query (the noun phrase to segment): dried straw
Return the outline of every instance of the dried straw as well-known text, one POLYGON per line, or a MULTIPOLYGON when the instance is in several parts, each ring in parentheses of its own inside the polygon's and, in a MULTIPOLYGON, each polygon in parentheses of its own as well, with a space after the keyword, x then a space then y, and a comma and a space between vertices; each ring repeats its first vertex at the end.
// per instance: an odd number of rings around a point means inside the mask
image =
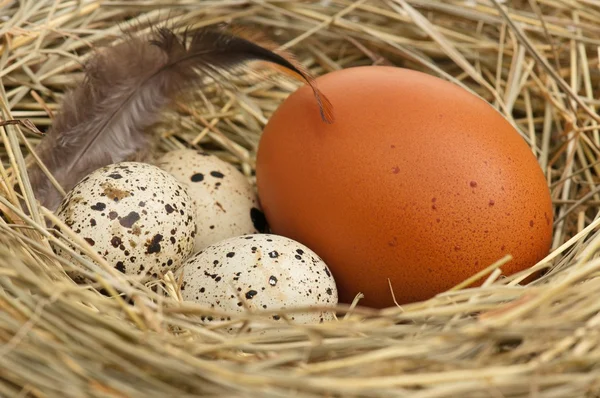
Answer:
MULTIPOLYGON (((591 397, 600 395, 600 269, 597 207, 600 202, 600 116, 596 113, 600 62, 600 7, 595 0, 514 0, 506 8, 500 1, 470 0, 337 0, 310 2, 275 0, 170 1, 0 0, 0 115, 1 165, 0 204, 14 215, 0 221, 0 397, 190 397, 195 396, 328 397, 591 397), (339 321, 311 327, 273 323, 278 329, 261 334, 229 335, 201 323, 200 315, 223 315, 178 299, 177 284, 171 274, 166 277, 166 296, 78 257, 96 279, 94 287, 75 286, 62 271, 72 265, 55 256, 49 244, 58 240, 45 229, 45 219, 56 221, 48 211, 36 205, 24 168, 31 150, 40 140, 29 124, 12 120, 28 120, 43 131, 50 125, 64 91, 81 78, 81 64, 91 48, 118 40, 122 30, 139 29, 168 19, 197 27, 218 23, 258 26, 288 48, 316 75, 355 65, 390 64, 421 70, 451 80, 491 102, 516 126, 539 160, 551 188, 557 215, 552 253, 531 270, 549 269, 543 278, 525 288, 518 285, 529 273, 497 280, 502 262, 489 266, 485 285, 475 289, 453 289, 428 301, 379 311, 340 306, 339 321), (131 300, 97 294, 100 287, 108 294, 124 291, 131 300), (16 181, 24 194, 23 203, 9 181, 16 181)), ((154 153, 185 147, 203 148, 236 165, 251 178, 257 143, 263 126, 280 102, 296 87, 294 82, 240 82, 239 91, 208 89, 195 103, 177 104, 155 128, 162 138, 154 153)), ((239 324, 251 322, 257 314, 232 317, 239 324)), ((73 233, 67 237, 94 255, 73 233)))

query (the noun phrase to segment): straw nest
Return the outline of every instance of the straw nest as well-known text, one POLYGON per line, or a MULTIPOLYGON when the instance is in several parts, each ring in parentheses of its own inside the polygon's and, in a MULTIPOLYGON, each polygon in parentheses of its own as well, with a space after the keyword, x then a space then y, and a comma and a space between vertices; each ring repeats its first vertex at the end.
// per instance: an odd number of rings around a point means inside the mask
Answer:
MULTIPOLYGON (((61 269, 70 266, 53 254, 44 220, 57 221, 48 211, 32 202, 25 167, 30 151, 41 139, 22 123, 0 127, 2 166, 1 204, 25 220, 25 225, 7 218, 0 220, 0 396, 79 397, 251 396, 256 397, 368 396, 453 397, 591 397, 600 395, 600 278, 597 206, 600 201, 600 163, 600 117, 596 112, 599 74, 600 8, 595 0, 511 1, 507 8, 498 1, 340 0, 305 2, 283 1, 30 0, 1 2, 0 88, 2 120, 27 120, 43 131, 50 125, 63 93, 81 78, 81 64, 91 48, 116 41, 124 30, 143 29, 167 19, 194 27, 220 23, 259 26, 317 75, 354 65, 390 64, 421 70, 450 80, 484 97, 511 120, 531 146, 548 178, 556 210, 553 251, 532 270, 547 269, 545 276, 526 288, 518 285, 526 274, 498 280, 500 261, 486 270, 488 279, 483 287, 465 290, 455 289, 428 301, 379 311, 341 306, 337 322, 312 326, 288 325, 273 333, 229 335, 201 324, 199 317, 211 310, 177 300, 177 284, 167 277, 165 297, 116 275, 97 276, 96 288, 76 286, 61 269), (31 209, 26 217, 12 185, 6 182, 16 177, 31 209), (132 303, 96 291, 101 288, 110 294, 120 289, 133 298, 132 303)), ((207 89, 196 103, 177 103, 155 127, 161 138, 155 153, 183 147, 205 148, 234 164, 251 177, 257 143, 264 124, 281 101, 297 87, 295 83, 262 81, 240 84, 236 90, 207 89)), ((255 315, 249 314, 232 320, 247 323, 255 315)), ((74 235, 69 236, 85 251, 90 249, 74 235)))

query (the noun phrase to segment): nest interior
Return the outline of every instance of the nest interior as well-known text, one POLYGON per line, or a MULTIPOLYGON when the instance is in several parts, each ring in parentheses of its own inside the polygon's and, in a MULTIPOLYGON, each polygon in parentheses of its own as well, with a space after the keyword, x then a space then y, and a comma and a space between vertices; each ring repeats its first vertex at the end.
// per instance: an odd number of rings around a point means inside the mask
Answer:
MULTIPOLYGON (((0 219, 0 396, 64 397, 245 396, 282 397, 342 396, 481 397, 583 397, 600 395, 600 322, 598 232, 600 117, 597 113, 600 78, 600 7, 594 0, 468 1, 382 0, 264 1, 44 0, 0 1, 0 79, 2 180, 0 202, 25 222, 0 219), (81 64, 94 48, 118 41, 124 32, 142 33, 160 23, 175 23, 197 28, 221 23, 258 28, 295 55, 315 76, 356 65, 394 65, 422 71, 451 81, 485 98, 516 126, 539 160, 551 190, 555 212, 553 248, 550 255, 526 273, 500 280, 492 266, 483 287, 449 291, 427 301, 378 311, 341 306, 338 321, 321 325, 279 325, 275 332, 229 335, 199 321, 210 309, 177 300, 176 283, 167 279, 167 297, 118 275, 98 276, 93 287, 75 285, 62 270, 70 265, 53 253, 51 245, 56 239, 46 227, 46 221, 59 222, 52 213, 33 202, 25 166, 40 138, 27 126, 46 130, 60 107, 61 96, 82 78, 81 64), (528 274, 545 268, 545 276, 525 287, 518 284, 528 274), (25 198, 21 201, 11 181, 15 181, 25 198), (127 292, 129 303, 114 293, 127 292)), ((241 80, 234 89, 209 86, 193 101, 178 101, 153 128, 159 137, 152 156, 179 148, 202 148, 235 165, 252 180, 258 139, 271 113, 299 84, 289 81, 241 80)), ((233 317, 233 322, 250 322, 254 314, 233 317)), ((73 234, 69 237, 85 251, 90 249, 73 234)))

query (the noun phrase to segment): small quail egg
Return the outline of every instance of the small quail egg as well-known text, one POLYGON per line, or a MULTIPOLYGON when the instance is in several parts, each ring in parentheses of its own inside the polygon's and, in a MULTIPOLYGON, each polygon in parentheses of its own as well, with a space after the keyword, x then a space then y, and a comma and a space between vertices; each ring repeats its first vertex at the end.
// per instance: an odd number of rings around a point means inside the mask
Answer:
POLYGON ((181 183, 186 185, 193 200, 198 223, 194 249, 197 252, 209 245, 231 237, 266 231, 266 221, 258 203, 256 193, 246 177, 232 165, 212 155, 189 149, 170 151, 164 155, 157 161, 157 165, 177 178, 181 183))
MULTIPOLYGON (((103 167, 91 173, 76 185, 68 194, 57 211, 57 217, 78 234, 119 271, 131 275, 151 275, 155 277, 160 273, 176 269, 192 254, 196 224, 191 199, 186 190, 173 176, 153 165, 134 162, 124 162, 103 167)), ((69 256, 57 247, 57 255, 69 256)))
MULTIPOLYGON (((285 237, 269 234, 254 234, 230 238, 212 245, 188 260, 181 269, 183 280, 181 290, 183 299, 231 313, 242 313, 246 307, 250 310, 275 310, 314 306, 325 307, 337 305, 338 299, 336 284, 327 266, 312 250, 301 244, 285 237)), ((294 322, 306 324, 334 320, 333 312, 325 312, 290 313, 289 319, 294 322)), ((228 321, 221 318, 217 319, 205 318, 204 321, 228 321)), ((274 315, 273 320, 281 320, 280 315, 274 315)))

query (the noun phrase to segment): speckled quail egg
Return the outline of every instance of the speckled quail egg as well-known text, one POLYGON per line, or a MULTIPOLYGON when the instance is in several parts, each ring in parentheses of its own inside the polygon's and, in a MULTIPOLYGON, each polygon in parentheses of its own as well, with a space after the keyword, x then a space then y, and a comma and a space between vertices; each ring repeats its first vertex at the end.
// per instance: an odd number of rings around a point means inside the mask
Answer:
MULTIPOLYGON (((169 270, 176 270, 193 252, 196 223, 191 199, 186 190, 173 176, 157 167, 149 164, 133 162, 124 162, 103 167, 91 173, 76 185, 68 194, 57 211, 57 217, 78 234, 112 265, 118 270, 129 275, 150 275, 154 277, 169 270)), ((69 256, 60 249, 56 248, 58 255, 69 256)))
MULTIPOLYGON (((322 307, 335 306, 338 302, 338 295, 335 282, 326 264, 312 250, 297 242, 282 236, 267 234, 254 234, 230 238, 212 245, 190 258, 181 269, 183 280, 181 291, 183 300, 194 302, 230 313, 242 313, 246 307, 250 310, 275 310, 317 306, 322 307)), ((334 313, 329 311, 319 312, 291 313, 288 318, 293 322, 307 324, 334 320, 334 313)), ((209 317, 203 321, 221 322, 229 319, 213 319, 209 317)), ((273 315, 273 320, 281 320, 280 315, 273 315)))
POLYGON ((199 251, 209 245, 231 237, 260 232, 266 232, 266 220, 260 208, 256 194, 254 189, 246 177, 232 165, 213 155, 189 149, 170 151, 162 156, 156 163, 159 167, 175 176, 181 183, 186 185, 194 203, 198 226, 195 242, 195 252, 199 251))

